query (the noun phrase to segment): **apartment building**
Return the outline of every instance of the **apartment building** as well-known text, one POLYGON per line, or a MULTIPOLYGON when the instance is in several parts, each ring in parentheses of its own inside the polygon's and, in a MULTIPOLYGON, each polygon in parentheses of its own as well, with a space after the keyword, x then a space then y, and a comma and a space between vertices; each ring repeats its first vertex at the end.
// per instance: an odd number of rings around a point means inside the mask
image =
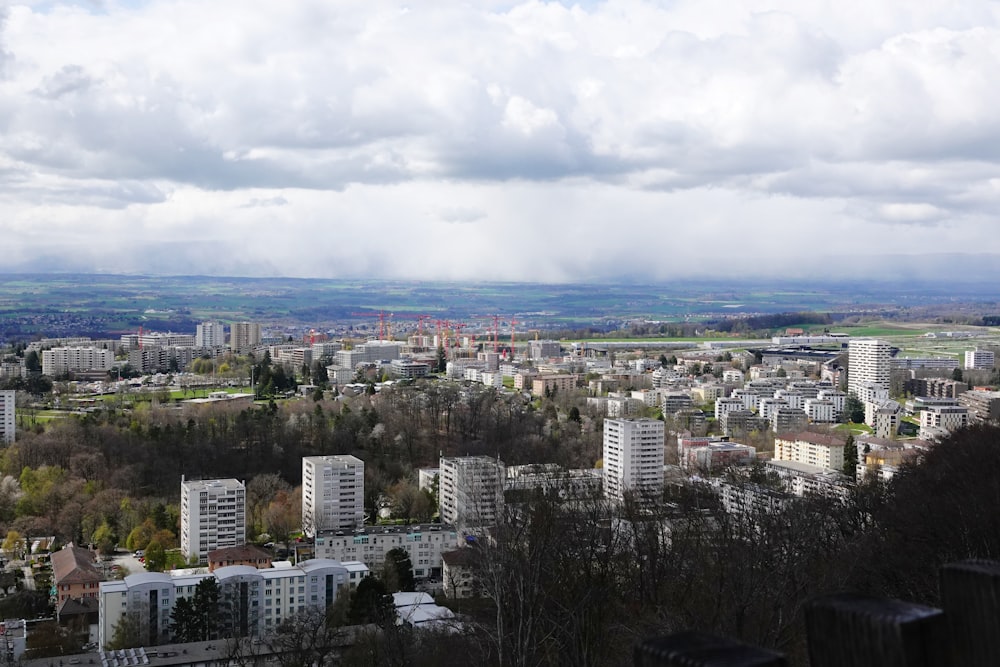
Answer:
POLYGON ((920 437, 925 439, 939 436, 964 427, 969 424, 969 409, 957 406, 934 406, 920 411, 920 437))
POLYGON ((244 483, 236 479, 186 480, 181 478, 181 549, 186 558, 202 563, 207 563, 209 552, 221 548, 241 545, 246 542, 246 495, 244 483))
POLYGON ((848 344, 849 363, 848 386, 848 393, 853 394, 864 401, 865 389, 866 385, 874 385, 874 389, 888 392, 889 388, 891 363, 891 347, 888 342, 875 339, 851 339, 848 344))
POLYGON ((208 348, 213 348, 224 347, 226 343, 225 329, 223 324, 219 322, 204 322, 196 326, 196 331, 194 343, 195 347, 208 348))
POLYGON ((230 330, 230 346, 233 351, 242 354, 252 351, 254 347, 260 344, 262 339, 261 334, 261 328, 259 324, 254 322, 236 322, 231 325, 230 330))
POLYGON ((438 491, 440 516, 442 523, 454 524, 460 527, 475 526, 487 526, 495 522, 502 506, 505 474, 505 467, 502 461, 486 456, 466 456, 464 457, 441 457, 439 466, 440 472, 438 491))
POLYGON ((141 573, 127 576, 122 580, 101 583, 99 590, 99 643, 105 647, 110 641, 116 627, 127 614, 136 618, 143 646, 153 646, 173 640, 170 629, 171 613, 178 600, 192 597, 198 584, 205 579, 214 578, 221 589, 217 619, 221 636, 265 637, 284 620, 309 609, 326 609, 369 573, 363 563, 314 559, 305 561, 296 566, 284 563, 277 567, 261 569, 244 565, 222 567, 210 573, 184 570, 167 573, 141 573))
POLYGON ((805 432, 794 434, 775 436, 775 448, 774 459, 781 461, 794 461, 828 469, 839 470, 843 467, 844 457, 844 441, 831 435, 805 432))
POLYGON ((114 360, 114 351, 106 349, 93 347, 63 347, 41 351, 42 374, 52 377, 63 375, 70 372, 87 371, 107 371, 112 368, 114 360))
POLYGON ((0 443, 12 444, 15 440, 16 425, 15 414, 15 406, 16 392, 13 390, 0 390, 0 443))
POLYGON ((656 497, 663 494, 664 435, 665 427, 662 421, 646 418, 630 419, 606 419, 604 423, 603 444, 603 462, 604 468, 603 490, 606 498, 621 501, 630 492, 656 497))
POLYGON ((535 395, 540 396, 552 391, 562 392, 573 391, 577 386, 578 377, 576 375, 564 374, 543 374, 532 377, 531 393, 535 395))
POLYGON ((364 462, 359 458, 348 455, 331 455, 325 456, 303 457, 302 462, 302 517, 303 531, 310 537, 321 531, 336 530, 350 530, 362 526, 364 521, 364 462))
POLYGON ((415 578, 440 578, 442 574, 442 554, 457 548, 459 543, 457 530, 454 525, 429 525, 391 526, 376 526, 350 531, 327 531, 318 533, 315 538, 315 557, 342 561, 360 561, 373 571, 379 571, 385 563, 385 556, 391 549, 402 549, 408 553, 415 578))
POLYGON ((964 369, 977 370, 981 369, 990 370, 994 368, 995 360, 994 351, 980 350, 978 348, 964 353, 964 369))

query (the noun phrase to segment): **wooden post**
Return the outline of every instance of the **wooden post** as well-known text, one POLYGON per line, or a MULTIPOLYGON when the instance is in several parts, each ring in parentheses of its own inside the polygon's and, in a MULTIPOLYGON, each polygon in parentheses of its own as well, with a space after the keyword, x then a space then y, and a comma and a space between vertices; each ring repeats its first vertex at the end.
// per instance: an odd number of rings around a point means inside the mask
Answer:
POLYGON ((895 600, 881 599, 852 594, 838 594, 817 599, 809 603, 806 609, 806 620, 811 667, 943 667, 948 665, 944 614, 940 609, 895 600))
POLYGON ((982 560, 970 560, 944 565, 941 570, 941 599, 949 630, 953 664, 965 667, 990 666, 1000 665, 1000 562, 982 560))
POLYGON ((697 632, 684 632, 661 638, 646 640, 636 646, 634 650, 634 667, 787 667, 787 662, 781 654, 741 643, 734 640, 697 632))

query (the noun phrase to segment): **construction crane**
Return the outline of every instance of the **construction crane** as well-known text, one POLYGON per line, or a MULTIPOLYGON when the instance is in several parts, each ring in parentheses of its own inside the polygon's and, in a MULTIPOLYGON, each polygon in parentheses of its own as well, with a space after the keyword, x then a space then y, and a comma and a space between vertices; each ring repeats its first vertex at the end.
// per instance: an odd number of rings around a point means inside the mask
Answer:
POLYGON ((509 360, 513 361, 515 357, 515 327, 518 322, 516 319, 512 318, 510 322, 511 335, 510 342, 510 355, 509 360))
MULTIPOLYGON (((381 342, 386 339, 387 327, 386 320, 388 317, 388 323, 389 333, 391 337, 391 320, 393 313, 387 313, 382 310, 378 310, 378 323, 379 341, 381 342)), ((376 313, 371 313, 353 312, 351 316, 364 317, 366 318, 374 315, 376 313)))

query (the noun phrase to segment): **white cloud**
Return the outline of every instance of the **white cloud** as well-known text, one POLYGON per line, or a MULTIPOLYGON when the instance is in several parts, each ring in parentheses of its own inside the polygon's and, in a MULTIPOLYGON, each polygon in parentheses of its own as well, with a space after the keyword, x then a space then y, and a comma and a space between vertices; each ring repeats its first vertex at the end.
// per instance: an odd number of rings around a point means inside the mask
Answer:
MULTIPOLYGON (((0 232, 28 266, 51 255, 37 229, 57 231, 66 244, 103 267, 104 255, 171 242, 169 271, 200 272, 209 256, 221 271, 317 275, 375 274, 391 276, 562 280, 644 274, 651 278, 724 271, 820 272, 823 263, 796 264, 800 246, 818 243, 829 256, 977 251, 1000 254, 993 215, 999 199, 1000 92, 993 79, 1000 66, 1000 7, 986 0, 869 6, 858 1, 716 0, 571 2, 503 1, 459 4, 305 0, 293 3, 173 0, 86 2, 14 2, 0 17, 0 232), (208 243, 241 238, 242 256, 228 263, 185 244, 186 236, 208 243), (427 247, 437 252, 401 261, 407 250, 427 247)), ((136 255, 134 271, 150 259, 136 255)))

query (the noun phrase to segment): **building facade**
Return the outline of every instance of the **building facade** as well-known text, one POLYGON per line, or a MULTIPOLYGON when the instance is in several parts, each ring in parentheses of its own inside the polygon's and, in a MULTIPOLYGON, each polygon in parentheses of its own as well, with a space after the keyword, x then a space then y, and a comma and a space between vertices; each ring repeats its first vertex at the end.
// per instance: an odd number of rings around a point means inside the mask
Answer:
POLYGON ((458 548, 458 533, 453 525, 424 525, 373 527, 352 531, 332 531, 318 533, 315 538, 315 557, 343 561, 361 561, 372 571, 379 571, 384 564, 386 553, 393 549, 402 549, 410 556, 414 577, 419 578, 440 578, 442 574, 442 553, 458 548))
POLYGON ((115 354, 112 350, 93 347, 64 347, 41 351, 42 374, 53 377, 76 371, 107 371, 112 368, 115 354))
POLYGON ((196 326, 196 331, 194 343, 195 347, 208 348, 213 348, 224 347, 226 343, 226 339, 224 325, 219 322, 204 322, 196 326))
POLYGON ((603 463, 604 467, 603 490, 606 498, 621 501, 628 492, 657 497, 663 493, 664 436, 665 428, 663 421, 639 417, 639 419, 606 419, 604 423, 603 446, 603 463))
POLYGON ((233 351, 239 353, 244 354, 253 350, 253 348, 261 343, 261 329, 259 324, 254 322, 236 322, 231 325, 230 332, 230 346, 233 351))
POLYGON ((442 522, 462 527, 489 526, 495 522, 502 506, 505 475, 505 467, 502 461, 486 456, 467 456, 463 457, 441 457, 439 466, 440 472, 438 491, 440 517, 442 522))
POLYGON ((350 530, 362 526, 364 521, 364 462, 357 457, 346 455, 303 457, 302 462, 302 518, 303 530, 310 538, 321 531, 334 530, 350 530))
POLYGON ((993 369, 995 362, 995 356, 993 351, 975 349, 964 353, 964 369, 977 370, 982 369, 989 370, 993 369))
POLYGON ((99 643, 105 647, 113 636, 115 627, 127 614, 136 617, 143 645, 152 646, 171 641, 170 616, 178 599, 193 597, 198 583, 213 577, 221 590, 217 618, 220 636, 264 637, 284 620, 309 609, 326 609, 335 602, 338 596, 356 585, 369 571, 363 564, 319 559, 312 559, 295 566, 288 565, 263 569, 240 565, 219 568, 211 573, 143 573, 126 576, 123 580, 100 583, 99 593, 99 643))
POLYGON ((781 461, 792 461, 828 469, 838 470, 842 469, 844 461, 844 441, 833 436, 815 433, 804 432, 792 435, 775 437, 775 448, 774 459, 781 461))
POLYGON ((866 385, 873 384, 875 389, 888 391, 890 387, 891 353, 891 347, 888 342, 875 339, 851 339, 848 345, 849 361, 848 386, 848 392, 863 400, 863 395, 866 390, 866 385))
POLYGON ((0 443, 12 444, 15 440, 16 421, 15 418, 15 406, 16 392, 13 390, 0 390, 0 443))
POLYGON ((207 563, 209 552, 220 548, 238 546, 246 543, 246 495, 244 482, 234 479, 222 479, 187 481, 181 479, 181 549, 186 558, 202 563, 207 563))

